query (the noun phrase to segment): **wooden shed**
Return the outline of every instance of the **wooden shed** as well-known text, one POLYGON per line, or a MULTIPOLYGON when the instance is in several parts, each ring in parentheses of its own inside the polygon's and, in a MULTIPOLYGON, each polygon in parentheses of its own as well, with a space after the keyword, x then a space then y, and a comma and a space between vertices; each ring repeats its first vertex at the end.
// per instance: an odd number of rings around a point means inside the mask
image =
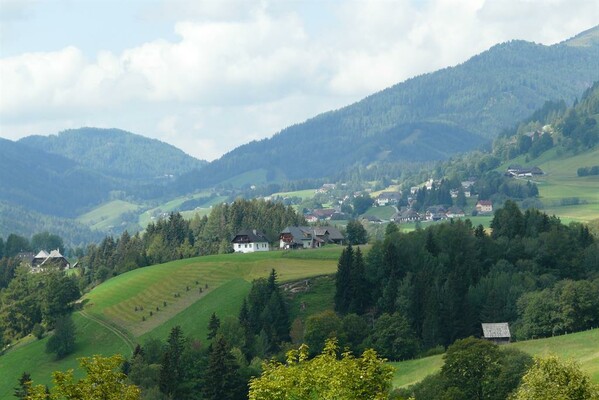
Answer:
POLYGON ((511 335, 508 323, 507 322, 503 323, 482 323, 483 339, 489 340, 497 344, 505 344, 510 343, 511 339, 511 335))

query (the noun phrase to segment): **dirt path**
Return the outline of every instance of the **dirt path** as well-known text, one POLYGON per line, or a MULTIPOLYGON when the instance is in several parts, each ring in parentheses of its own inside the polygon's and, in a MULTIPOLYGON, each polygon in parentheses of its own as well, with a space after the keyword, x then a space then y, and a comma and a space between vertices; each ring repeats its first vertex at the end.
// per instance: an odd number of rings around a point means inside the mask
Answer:
POLYGON ((111 325, 105 322, 99 318, 89 314, 84 311, 79 311, 79 314, 83 317, 100 325, 107 329, 113 333, 118 337, 130 348, 131 352, 133 352, 135 345, 132 340, 128 337, 126 333, 111 325))

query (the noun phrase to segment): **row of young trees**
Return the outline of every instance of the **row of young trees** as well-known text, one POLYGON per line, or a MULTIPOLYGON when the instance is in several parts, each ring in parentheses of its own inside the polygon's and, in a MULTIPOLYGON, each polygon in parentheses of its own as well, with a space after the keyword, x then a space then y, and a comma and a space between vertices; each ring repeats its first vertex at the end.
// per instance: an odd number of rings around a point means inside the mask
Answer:
POLYGON ((545 336, 595 327, 599 324, 599 306, 596 295, 599 284, 599 245, 586 226, 579 224, 563 225, 558 219, 534 210, 521 211, 513 202, 509 201, 497 211, 491 225, 493 232, 489 236, 481 226, 474 228, 469 221, 453 221, 405 234, 390 225, 384 241, 375 242, 365 258, 359 250, 348 247, 339 259, 335 297, 335 310, 343 316, 352 312, 362 316, 374 327, 364 339, 384 356, 394 359, 406 358, 440 345, 446 347, 459 338, 480 335, 480 322, 509 322, 518 338, 545 336), (393 323, 402 333, 406 349, 394 348, 377 339, 377 327, 383 329, 393 323), (376 323, 383 317, 384 323, 376 323))

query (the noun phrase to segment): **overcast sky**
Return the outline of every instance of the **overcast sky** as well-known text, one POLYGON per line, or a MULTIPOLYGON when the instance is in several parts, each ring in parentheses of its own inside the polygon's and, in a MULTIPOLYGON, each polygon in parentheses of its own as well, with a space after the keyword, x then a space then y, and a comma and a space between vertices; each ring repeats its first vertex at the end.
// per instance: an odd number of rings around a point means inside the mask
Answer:
POLYGON ((196 157, 211 160, 248 141, 268 137, 288 126, 329 110, 348 105, 372 93, 416 75, 460 63, 498 43, 517 38, 544 44, 555 44, 599 23, 599 0, 403 0, 399 1, 365 0, 261 1, 237 0, 0 0, 0 137, 16 139, 33 134, 51 134, 80 126, 115 127, 167 142, 196 157))

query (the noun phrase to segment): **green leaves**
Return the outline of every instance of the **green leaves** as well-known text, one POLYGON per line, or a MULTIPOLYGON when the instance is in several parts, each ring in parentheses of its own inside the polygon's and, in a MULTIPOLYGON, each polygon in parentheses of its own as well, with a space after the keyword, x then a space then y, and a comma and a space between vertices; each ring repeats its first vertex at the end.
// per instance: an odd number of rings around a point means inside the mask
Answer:
POLYGON ((335 400, 339 399, 352 400, 380 400, 387 399, 394 368, 386 364, 386 360, 379 358, 374 350, 366 350, 361 357, 357 358, 350 353, 343 353, 339 359, 337 355, 339 350, 336 339, 327 340, 323 353, 308 361, 308 346, 302 345, 299 349, 288 352, 286 365, 276 361, 266 362, 263 367, 263 372, 261 377, 250 380, 249 400, 281 400, 304 399, 335 400))

